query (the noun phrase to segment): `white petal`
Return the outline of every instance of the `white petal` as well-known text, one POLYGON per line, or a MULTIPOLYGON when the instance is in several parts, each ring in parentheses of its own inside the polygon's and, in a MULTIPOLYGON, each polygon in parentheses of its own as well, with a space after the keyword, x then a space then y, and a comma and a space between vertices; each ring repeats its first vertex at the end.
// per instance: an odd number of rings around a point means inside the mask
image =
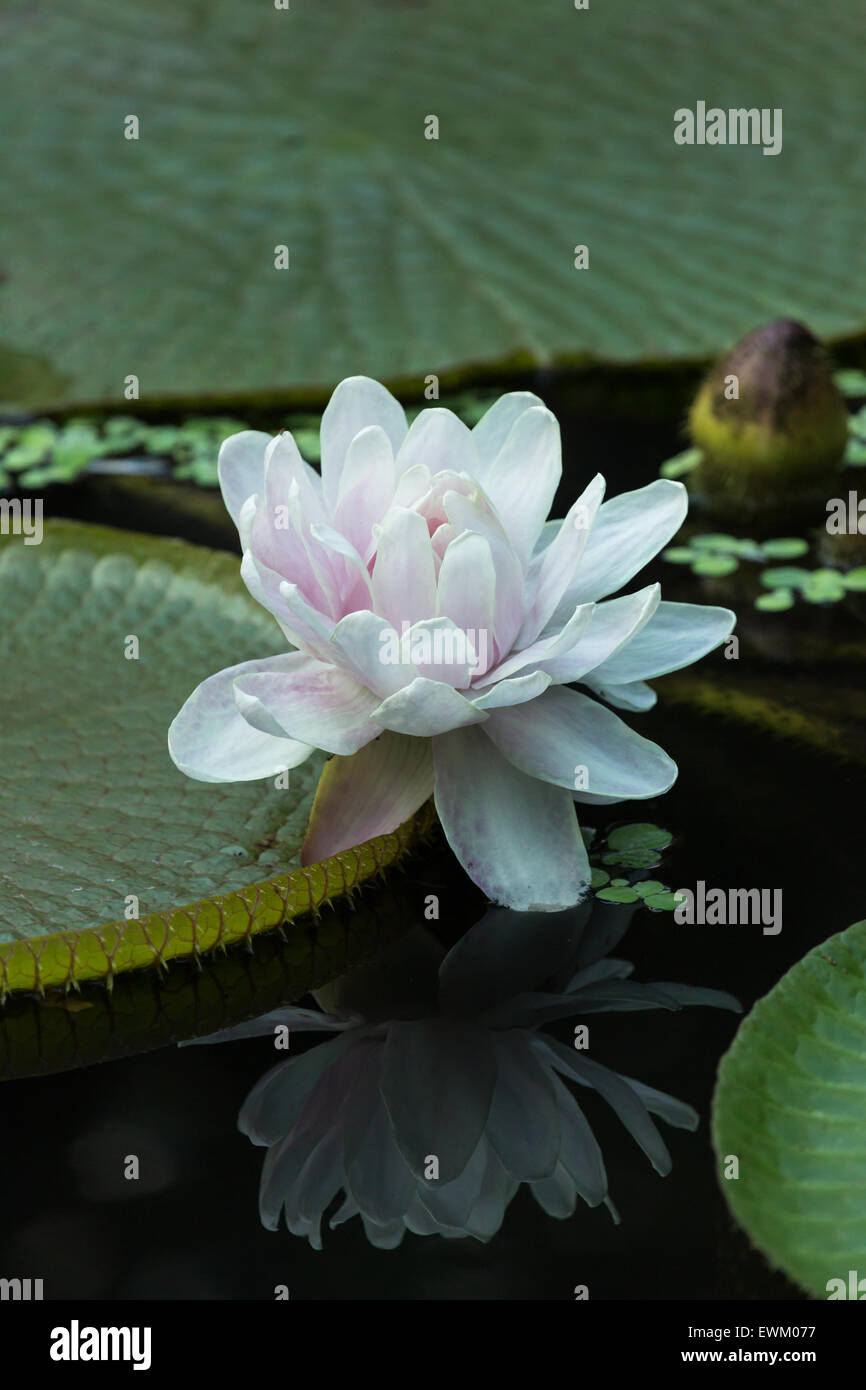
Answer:
POLYGON ((207 782, 246 781, 267 777, 299 765, 309 756, 314 748, 284 735, 275 737, 252 728, 239 713, 234 699, 233 682, 240 675, 268 672, 275 663, 283 663, 286 657, 280 656, 236 665, 208 678, 193 692, 171 724, 168 734, 169 752, 176 765, 189 777, 207 782))
POLYGON ((246 430, 231 436, 224 441, 220 448, 218 462, 218 475, 224 502, 236 526, 244 502, 255 494, 264 495, 264 464, 265 452, 273 437, 261 431, 246 430))
POLYGON ((556 683, 568 683, 580 680, 589 672, 593 672, 634 638, 651 619, 658 608, 660 600, 660 585, 654 584, 638 592, 612 600, 596 604, 585 631, 578 642, 566 653, 540 663, 542 669, 548 672, 556 683))
POLYGON ((606 485, 602 475, 596 475, 571 507, 564 521, 558 527, 549 544, 536 552, 530 565, 527 581, 529 604, 517 641, 522 648, 531 643, 549 624, 551 631, 560 628, 577 605, 577 600, 569 606, 564 596, 571 594, 591 532, 601 505, 606 485))
POLYGON ((472 701, 477 709, 488 710, 517 705, 536 699, 551 683, 551 677, 542 671, 536 671, 529 674, 502 680, 488 689, 481 695, 472 701))
POLYGON ((653 707, 658 702, 656 692, 648 685, 639 681, 616 685, 609 685, 599 682, 592 676, 588 676, 584 683, 600 697, 612 706, 634 712, 643 712, 653 707))
POLYGON ((493 900, 521 911, 556 911, 575 905, 586 893, 590 875, 587 855, 568 793, 525 775, 502 758, 480 729, 466 728, 433 740, 436 807, 448 842, 471 879, 493 900))
POLYGON ((349 447, 355 436, 368 426, 377 425, 383 429, 396 453, 406 433, 405 414, 402 407, 385 387, 370 378, 358 376, 344 379, 335 389, 323 414, 320 433, 324 495, 332 513, 337 503, 341 476, 349 447))
POLYGON ((683 603, 661 602, 647 624, 620 649, 592 672, 595 678, 601 685, 616 685, 651 679, 687 666, 718 646, 730 633, 736 620, 735 614, 724 608, 683 603))
POLYGON ((549 512, 562 473, 560 432, 557 420, 549 410, 540 406, 524 411, 515 422, 499 453, 486 471, 483 486, 503 522, 512 545, 525 570, 549 512))
POLYGON ((319 783, 301 856, 302 864, 311 863, 397 829, 433 794, 432 751, 430 741, 389 732, 385 732, 350 757, 335 757, 328 760, 319 783))
POLYGON ((372 536, 372 526, 382 520, 393 498, 396 479, 392 445, 381 426, 370 426, 356 435, 349 446, 339 486, 339 497, 334 516, 334 527, 347 537, 362 557, 366 559, 372 536))
POLYGON ((378 735, 381 726, 370 723, 369 717, 379 700, 343 671, 296 652, 284 659, 286 666, 280 671, 240 676, 234 683, 235 699, 243 717, 255 727, 269 731, 295 729, 293 736, 331 753, 351 754, 378 735))
POLYGON ((468 472, 473 478, 477 471, 477 452, 472 432, 458 416, 448 409, 435 407, 422 410, 412 422, 396 456, 396 473, 401 474, 418 465, 426 466, 432 475, 441 472, 468 472))
POLYGON ((487 715, 449 685, 420 676, 409 685, 387 698, 371 714, 372 721, 379 727, 418 737, 429 737, 485 720, 487 715))
MULTIPOLYGON (((484 658, 478 662, 477 674, 484 674, 493 658, 493 629, 496 593, 496 572, 489 540, 475 532, 466 531, 451 541, 444 551, 438 578, 436 606, 437 615, 447 615, 460 629, 476 634, 473 643, 477 655, 481 656, 480 634, 484 634, 484 658)), ((453 536, 453 529, 447 522, 433 537, 434 549, 440 532, 447 529, 453 536)))
POLYGON ((486 474, 520 416, 530 409, 545 405, 539 397, 529 391, 519 391, 505 394, 497 399, 474 426, 472 433, 481 462, 479 480, 483 485, 486 474))
POLYGON ((419 514, 404 508, 391 508, 379 532, 376 558, 372 576, 372 590, 375 610, 386 618, 399 633, 404 622, 412 623, 434 616, 436 600, 436 579, 434 559, 427 522, 419 514))
POLYGON ((567 615, 576 604, 600 599, 619 590, 662 549, 681 526, 688 510, 688 494, 682 483, 666 479, 658 479, 644 487, 618 496, 602 506, 591 530, 579 568, 556 612, 554 623, 562 609, 567 615))
POLYGON ((408 684, 420 675, 419 670, 408 661, 403 660, 404 649, 395 630, 385 618, 368 610, 361 610, 349 614, 336 625, 332 634, 330 658, 335 659, 350 671, 361 684, 384 699, 408 684))
POLYGON ((553 686, 524 710, 501 709, 491 712, 487 727, 491 739, 509 760, 526 773, 564 788, 579 787, 592 795, 628 799, 644 799, 666 792, 676 779, 676 765, 660 747, 637 734, 613 712, 587 696, 560 686, 553 686))

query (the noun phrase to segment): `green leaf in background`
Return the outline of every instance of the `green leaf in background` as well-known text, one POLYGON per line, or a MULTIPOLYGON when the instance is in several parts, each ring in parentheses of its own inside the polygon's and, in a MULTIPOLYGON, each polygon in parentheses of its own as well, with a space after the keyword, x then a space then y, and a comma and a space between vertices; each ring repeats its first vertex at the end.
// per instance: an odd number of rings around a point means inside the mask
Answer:
POLYGON ((866 590, 866 566, 859 566, 841 574, 842 581, 846 590, 859 591, 866 590))
POLYGON ((802 585, 802 596, 807 602, 819 604, 840 601, 845 595, 845 586, 841 574, 835 570, 825 569, 819 569, 809 573, 807 578, 802 585))
POLYGON ((608 847, 612 850, 630 851, 642 849, 662 849, 668 846, 673 838, 670 832, 651 823, 642 822, 619 827, 610 832, 607 838, 608 847))
POLYGON ((763 570, 760 576, 761 583, 770 588, 801 588, 809 576, 810 571, 794 566, 780 566, 763 570))
POLYGON ((860 369, 842 369, 834 373, 834 381, 842 394, 849 397, 866 397, 866 372, 860 369))
POLYGON ((860 922, 813 949, 751 1010, 720 1066, 713 1110, 713 1139, 721 1186, 736 1219, 771 1262, 813 1295, 826 1299, 828 1280, 847 1279, 850 1268, 865 1278, 866 1224, 866 922, 860 922), (723 1176, 732 1156, 738 1159, 739 1177, 723 1176))
POLYGON ((230 664, 286 649, 277 624, 244 593, 235 557, 182 543, 65 522, 47 523, 41 546, 9 538, 0 541, 0 661, 4 674, 0 703, 0 994, 113 976, 121 970, 203 952, 278 925, 356 887, 403 853, 424 815, 394 833, 301 870, 299 852, 323 758, 319 754, 289 773, 286 789, 273 780, 222 785, 197 783, 179 772, 168 757, 167 727, 190 691, 204 677, 230 664), (132 637, 138 639, 138 659, 126 659, 132 637))
POLYGON ((794 606, 795 601, 793 592, 789 587, 782 586, 774 588, 771 592, 759 595, 755 600, 755 607, 761 611, 772 612, 786 611, 794 606))
POLYGON ((765 557, 772 559, 790 559, 797 558, 808 553, 809 547, 808 541, 802 538, 778 538, 768 540, 761 543, 761 548, 765 557))
POLYGON ((148 402, 322 394, 350 373, 414 380, 496 364, 679 362, 714 357, 752 325, 780 316, 802 319, 823 339, 862 332, 866 323, 866 261, 859 253, 865 170, 858 156, 866 11, 852 4, 825 5, 817 22, 813 0, 729 0, 725 5, 611 0, 581 12, 565 0, 437 0, 427 3, 296 0, 284 11, 260 0, 218 0, 180 7, 171 0, 124 6, 97 0, 39 7, 12 0, 4 10, 0 90, 10 208, 0 227, 3 400, 35 406, 122 402, 126 374, 136 374, 148 402), (674 113, 700 96, 711 106, 784 109, 783 150, 766 158, 760 146, 683 146, 674 141, 674 113), (575 245, 588 247, 589 269, 575 269, 575 245), (439 118, 438 139, 424 139, 429 115, 439 118), (275 269, 275 247, 288 250, 288 270, 275 269), (791 105, 790 71, 797 71, 797 101, 791 105))
POLYGON ((666 460, 659 469, 660 476, 671 479, 678 479, 692 471, 702 460, 702 450, 695 448, 690 448, 666 460))

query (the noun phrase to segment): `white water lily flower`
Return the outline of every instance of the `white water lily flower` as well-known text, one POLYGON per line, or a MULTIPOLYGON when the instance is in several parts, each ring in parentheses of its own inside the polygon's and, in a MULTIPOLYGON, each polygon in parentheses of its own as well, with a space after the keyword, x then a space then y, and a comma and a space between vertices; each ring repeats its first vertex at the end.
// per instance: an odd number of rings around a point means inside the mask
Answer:
POLYGON ((303 460, 291 435, 243 431, 223 443, 219 463, 222 494, 241 535, 243 578, 253 596, 272 612, 295 651, 231 667, 201 683, 168 731, 171 757, 190 777, 215 782, 263 778, 300 764, 316 747, 332 754, 321 779, 303 855, 309 863, 399 826, 432 794, 447 840, 468 874, 495 901, 520 909, 558 910, 578 902, 586 890, 590 869, 572 803, 652 798, 670 788, 678 771, 670 757, 606 706, 643 711, 656 701, 646 681, 689 664, 723 642, 735 620, 728 609, 662 602, 658 584, 610 600, 676 533, 687 511, 683 484, 663 479, 603 503, 604 479, 595 476, 561 522, 545 522, 562 472, 558 421, 533 393, 502 395, 472 430, 446 408, 424 408, 408 429, 403 409, 383 385, 359 376, 338 385, 321 419, 321 476, 303 460), (567 688, 579 681, 592 695, 567 688))

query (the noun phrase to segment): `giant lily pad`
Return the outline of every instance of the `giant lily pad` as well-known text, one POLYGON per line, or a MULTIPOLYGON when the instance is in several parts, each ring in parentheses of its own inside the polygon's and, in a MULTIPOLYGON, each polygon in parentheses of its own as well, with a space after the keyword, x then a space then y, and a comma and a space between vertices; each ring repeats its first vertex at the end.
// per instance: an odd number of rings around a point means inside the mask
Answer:
POLYGON ((808 952, 750 1012, 721 1064, 714 1104, 714 1142, 722 1186, 734 1215, 765 1255, 804 1288, 824 1298, 833 1290, 828 1281, 841 1278, 847 1291, 850 1269, 866 1277, 866 924, 860 922, 808 952), (738 1159, 739 1175, 733 1176, 732 1157, 738 1159))
POLYGON ((0 227, 0 396, 16 403, 122 402, 125 376, 138 376, 143 401, 319 393, 353 371, 402 380, 502 363, 674 361, 717 353, 755 324, 781 315, 801 318, 825 338, 863 331, 866 281, 861 219, 864 166, 859 156, 866 10, 850 3, 815 7, 811 0, 736 0, 714 5, 685 0, 607 0, 579 10, 568 0, 418 0, 414 3, 301 0, 218 0, 179 6, 171 0, 124 6, 95 0, 41 7, 11 0, 0 28, 0 101, 9 210, 0 227), (782 150, 766 157, 760 145, 677 145, 674 113, 699 98, 711 107, 783 110, 782 150), (576 268, 576 246, 588 247, 588 269, 576 268), (279 246, 287 247, 288 269, 274 266, 279 246))
POLYGON ((0 998, 10 991, 112 978, 119 971, 205 952, 279 925, 345 894, 396 859, 411 840, 420 821, 301 870, 298 855, 323 759, 316 756, 290 773, 285 788, 274 780, 208 786, 188 779, 173 766, 166 747, 167 725, 198 680, 224 666, 284 649, 285 641, 271 618, 245 595, 235 557, 182 543, 69 523, 48 523, 41 546, 9 538, 0 542, 0 666, 4 672, 0 701, 0 998))

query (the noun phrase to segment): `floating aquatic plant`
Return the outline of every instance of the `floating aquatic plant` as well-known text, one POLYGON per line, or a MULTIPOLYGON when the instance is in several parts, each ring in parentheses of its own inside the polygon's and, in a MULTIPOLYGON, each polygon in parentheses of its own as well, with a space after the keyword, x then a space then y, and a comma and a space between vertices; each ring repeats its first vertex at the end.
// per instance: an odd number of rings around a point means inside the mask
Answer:
POLYGON ((545 522, 561 473, 559 427, 537 396, 521 391, 502 396, 470 430, 452 411, 423 409, 408 428, 403 408, 382 385, 358 376, 339 385, 322 417, 322 477, 304 461, 291 435, 246 431, 225 441, 219 461, 223 497, 239 531, 244 556, 240 573, 254 597, 272 613, 294 651, 228 667, 198 686, 171 725, 168 747, 177 765, 195 779, 214 782, 257 779, 303 763, 316 747, 332 754, 321 779, 304 848, 304 860, 320 858, 399 825, 433 794, 446 837, 465 870, 492 899, 517 908, 554 910, 574 904, 587 890, 591 872, 572 803, 652 798, 671 787, 677 767, 661 748, 636 733, 608 707, 647 710, 657 698, 646 680, 689 664, 724 641, 735 619, 728 609, 661 602, 658 584, 602 603, 631 579, 680 527, 688 504, 683 485, 663 479, 602 504, 605 480, 595 476, 561 522, 545 522), (580 681, 607 704, 566 687, 580 681))

